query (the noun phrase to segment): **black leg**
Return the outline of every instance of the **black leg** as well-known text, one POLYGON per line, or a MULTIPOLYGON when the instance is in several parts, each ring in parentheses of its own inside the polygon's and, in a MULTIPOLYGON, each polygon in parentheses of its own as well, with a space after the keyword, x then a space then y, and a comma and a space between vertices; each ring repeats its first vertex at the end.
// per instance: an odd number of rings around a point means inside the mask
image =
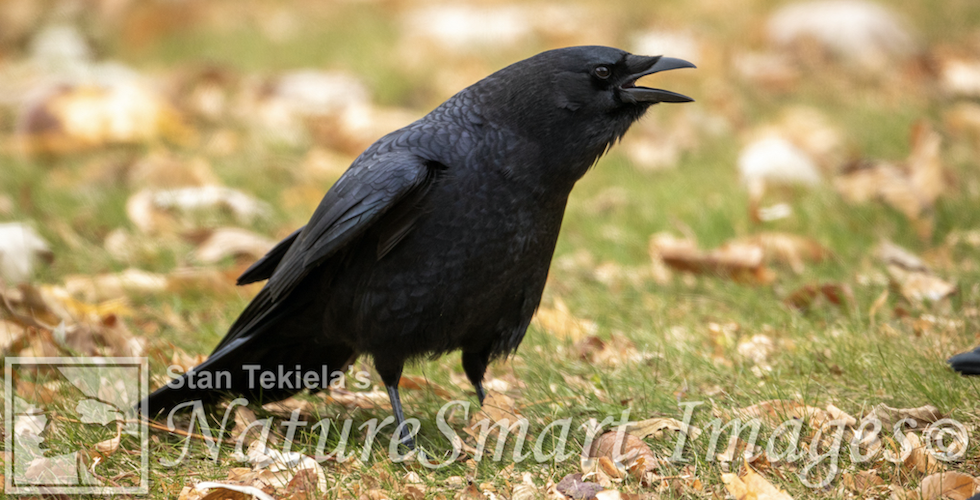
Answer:
POLYGON ((462 364, 465 372, 468 378, 474 386, 479 401, 482 407, 485 397, 485 392, 482 383, 489 361, 489 351, 477 353, 465 352, 462 355, 462 364))
POLYGON ((375 366, 387 390, 392 408, 393 413, 396 419, 396 425, 401 428, 400 442, 411 450, 415 450, 415 443, 406 426, 402 427, 405 420, 400 398, 398 387, 402 371, 402 364, 386 364, 375 358, 375 366))
MULTIPOLYGON (((386 387, 392 407, 393 412, 396 419, 396 425, 401 426, 405 420, 399 394, 397 382, 393 385, 386 384, 386 387)), ((400 442, 411 450, 416 449, 414 440, 409 433, 407 426, 401 428, 400 442)))

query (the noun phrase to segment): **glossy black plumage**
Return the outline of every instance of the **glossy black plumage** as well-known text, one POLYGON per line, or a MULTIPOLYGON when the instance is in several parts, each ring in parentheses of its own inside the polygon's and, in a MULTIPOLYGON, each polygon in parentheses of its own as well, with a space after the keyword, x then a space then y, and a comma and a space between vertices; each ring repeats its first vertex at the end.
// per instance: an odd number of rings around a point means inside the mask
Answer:
POLYGON ((958 354, 950 358, 948 361, 951 367, 956 371, 964 375, 980 375, 980 346, 974 350, 958 354))
MULTIPOLYGON (((296 389, 248 390, 242 364, 299 366, 317 371, 324 363, 332 370, 343 370, 359 355, 370 355, 391 396, 395 415, 402 421, 397 385, 406 360, 462 350, 463 367, 483 401, 482 377, 490 360, 516 350, 540 301, 567 200, 573 185, 649 106, 658 102, 682 102, 691 100, 677 93, 635 86, 636 79, 652 72, 694 66, 676 59, 632 55, 608 47, 576 47, 546 52, 509 66, 458 93, 419 121, 385 136, 361 154, 326 195, 306 226, 290 236, 243 274, 239 284, 269 279, 266 285, 250 303, 207 361, 194 370, 229 370, 235 373, 231 392, 271 401, 287 397, 296 389)), ((148 398, 152 415, 188 399, 216 399, 217 392, 163 387, 148 398)))

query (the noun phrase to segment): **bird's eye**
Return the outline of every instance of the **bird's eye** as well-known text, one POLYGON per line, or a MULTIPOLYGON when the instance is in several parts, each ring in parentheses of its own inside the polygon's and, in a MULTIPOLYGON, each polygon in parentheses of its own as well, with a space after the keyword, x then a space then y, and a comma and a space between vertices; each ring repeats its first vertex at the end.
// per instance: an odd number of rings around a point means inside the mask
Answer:
POLYGON ((595 76, 601 79, 606 79, 610 77, 612 72, 609 67, 605 66, 597 66, 594 70, 595 76))

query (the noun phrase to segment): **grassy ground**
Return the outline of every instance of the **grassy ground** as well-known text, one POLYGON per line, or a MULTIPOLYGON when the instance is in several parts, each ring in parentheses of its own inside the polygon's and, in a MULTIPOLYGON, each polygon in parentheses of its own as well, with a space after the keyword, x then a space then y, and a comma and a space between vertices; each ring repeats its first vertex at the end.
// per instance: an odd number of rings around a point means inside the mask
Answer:
MULTIPOLYGON (((703 140, 672 169, 641 172, 617 149, 580 182, 571 198, 544 302, 549 308, 562 300, 575 316, 595 321, 600 339, 629 339, 631 356, 595 363, 580 359, 572 339, 533 325, 517 355, 490 368, 493 378, 511 381, 519 410, 534 423, 569 417, 576 423, 618 415, 628 407, 634 420, 660 416, 682 418, 679 402, 704 401, 693 420, 700 427, 718 415, 770 399, 792 399, 822 408, 830 403, 858 417, 878 404, 907 409, 929 404, 966 425, 973 441, 964 461, 948 467, 978 477, 980 380, 958 377, 943 360, 980 342, 980 247, 944 245, 953 231, 980 228, 980 171, 976 167, 976 149, 954 138, 944 144, 944 162, 955 182, 935 205, 935 233, 926 241, 918 237, 901 214, 881 204, 847 205, 830 185, 772 193, 768 202, 787 201, 794 210, 790 218, 760 225, 749 220, 749 199, 734 166, 744 129, 772 119, 787 105, 804 104, 820 109, 844 130, 850 147, 859 157, 901 159, 908 154, 908 130, 921 117, 939 123, 950 102, 916 88, 915 95, 882 97, 879 85, 847 79, 835 87, 816 77, 786 93, 772 95, 743 83, 728 83, 746 122, 734 133, 703 140), (732 238, 770 230, 806 235, 831 249, 832 257, 797 274, 781 268, 773 285, 751 286, 713 276, 676 274, 666 285, 649 278, 649 236, 662 231, 693 233, 702 248, 713 248, 732 238), (908 303, 893 290, 873 318, 868 311, 889 285, 860 278, 884 272, 871 253, 881 239, 891 240, 926 258, 939 274, 960 286, 947 305, 933 309, 908 303), (818 306, 804 313, 785 306, 781 300, 803 285, 817 282, 845 283, 853 288, 855 300, 851 307, 818 306), (759 364, 738 353, 738 345, 760 333, 776 346, 765 361, 772 370, 752 370, 759 364), (950 328, 928 324, 928 317, 955 321, 950 328), (607 280, 596 269, 614 270, 607 280)), ((219 61, 240 70, 270 74, 297 67, 345 68, 364 78, 380 103, 426 110, 443 98, 429 73, 399 65, 395 20, 384 4, 349 3, 300 24, 300 35, 278 44, 267 41, 249 22, 218 30, 203 24, 165 34, 137 48, 109 38, 105 50, 136 68, 158 72, 201 60, 219 61)), ((91 174, 93 164, 146 154, 152 147, 136 146, 38 161, 7 154, 0 155, 0 192, 16 202, 0 220, 29 220, 50 243, 57 260, 38 274, 36 282, 58 284, 68 275, 116 272, 133 265, 107 256, 102 243, 113 228, 133 229, 124 209, 132 189, 91 174)), ((171 345, 191 355, 209 353, 255 290, 226 293, 190 292, 131 298, 133 316, 125 319, 132 333, 156 345, 171 345)), ((485 492, 487 483, 509 498, 516 471, 532 471, 537 486, 579 470, 578 459, 545 464, 482 461, 476 468, 465 462, 432 472, 388 462, 386 451, 378 447, 361 467, 325 462, 332 497, 376 487, 392 489, 408 471, 417 470, 430 487, 427 497, 456 495, 451 476, 473 477, 485 492)), ((271 217, 248 227, 258 233, 280 236, 306 222, 310 203, 284 200, 283 190, 306 182, 295 173, 308 148, 268 147, 246 143, 231 155, 208 158, 221 182, 264 199, 275 208, 271 217)), ((185 484, 228 477, 232 447, 222 447, 220 462, 210 461, 201 441, 191 443, 191 458, 177 467, 163 467, 157 459, 178 456, 184 440, 155 431, 151 442, 152 498, 176 498, 185 484)), ((901 6, 930 43, 953 43, 972 33, 980 11, 970 2, 945 2, 942 10, 925 1, 901 6)), ((433 422, 447 399, 427 390, 402 392, 407 413, 422 420, 421 446, 443 451, 448 445, 433 422)), ((722 466, 707 456, 707 440, 693 441, 687 451, 705 491, 683 488, 661 490, 662 498, 702 498, 720 490, 722 466)), ((413 364, 407 371, 448 389, 453 398, 476 403, 468 385, 458 384, 462 370, 457 356, 413 364)), ((137 263, 141 269, 166 274, 185 263, 193 242, 165 241, 137 263)), ((389 414, 388 409, 352 409, 314 399, 313 418, 352 418, 357 425, 389 414)), ((785 469, 769 478, 796 498, 851 496, 839 487, 811 491, 785 469)), ((888 463, 854 464, 841 460, 850 472, 875 468, 889 481, 913 488, 921 477, 888 463)), ((697 94, 711 91, 694 72, 662 85, 695 96, 710 112, 715 100, 697 94)), ((722 41, 734 28, 707 14, 692 25, 722 41)), ((535 52, 538 47, 523 47, 487 58, 487 70, 535 52)), ((73 435, 65 425, 64 434, 47 440, 68 452, 73 442, 110 438, 73 435)), ((670 455, 674 438, 647 440, 657 454, 670 455)), ((643 27, 624 13, 610 14, 612 25, 643 27)), ((665 106, 653 110, 648 120, 666 120, 679 110, 665 106)), ((663 6, 666 19, 682 18, 680 2, 663 6)), ((296 442, 314 448, 319 435, 302 431, 296 442)), ((136 463, 140 457, 119 454, 109 460, 136 463)), ((622 491, 649 491, 628 480, 622 491)), ((666 477, 682 470, 676 464, 661 471, 666 477)), ((154 362, 150 371, 161 376, 166 366, 154 362)), ((754 4, 746 23, 765 10, 754 4)), ((231 274, 239 264, 227 261, 221 266, 231 274)), ((451 421, 459 430, 466 422, 458 415, 451 421)), ((179 155, 203 154, 187 147, 179 155)), ((626 12, 646 10, 631 3, 626 12)), ((60 414, 78 416, 69 406, 60 414)), ((572 439, 580 448, 581 432, 572 439)))

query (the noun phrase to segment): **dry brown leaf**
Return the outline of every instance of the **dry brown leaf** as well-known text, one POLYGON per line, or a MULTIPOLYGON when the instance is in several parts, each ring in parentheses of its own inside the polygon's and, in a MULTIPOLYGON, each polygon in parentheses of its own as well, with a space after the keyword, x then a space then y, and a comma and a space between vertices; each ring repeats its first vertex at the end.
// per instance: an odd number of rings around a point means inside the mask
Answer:
POLYGON ((139 83, 134 79, 122 79, 110 85, 85 85, 63 86, 50 90, 40 98, 28 103, 22 110, 17 132, 20 148, 26 153, 66 154, 116 144, 146 143, 161 138, 185 145, 195 139, 195 131, 186 124, 178 112, 163 98, 147 86, 139 83))
POLYGON ((506 422, 507 428, 515 428, 523 418, 517 408, 513 399, 504 394, 493 391, 488 391, 479 412, 473 414, 468 425, 462 430, 478 441, 484 429, 490 429, 485 438, 489 446, 492 437, 498 436, 501 428, 494 424, 506 422))
POLYGON ((875 249, 875 256, 885 265, 891 284, 909 301, 917 304, 923 302, 938 302, 955 293, 957 289, 955 285, 935 276, 931 270, 920 258, 909 251, 885 239, 875 249))
POLYGON ((379 408, 390 409, 390 401, 387 392, 379 390, 353 392, 342 389, 332 389, 328 394, 322 392, 318 393, 328 402, 337 403, 349 408, 357 408, 368 409, 379 408))
POLYGON ((794 419, 809 420, 811 426, 818 428, 832 419, 824 410, 789 400, 768 400, 735 411, 736 415, 746 418, 759 418, 769 426, 776 427, 788 419, 794 419))
POLYGON ((904 461, 904 467, 908 469, 917 471, 924 474, 929 474, 941 471, 942 466, 916 434, 909 432, 906 435, 906 439, 911 448, 911 451, 904 461))
POLYGON ((64 287, 68 293, 89 302, 98 302, 127 297, 131 295, 150 295, 165 292, 168 286, 167 276, 131 268, 118 273, 87 276, 79 275, 72 275, 65 278, 64 287))
POLYGON ((882 240, 874 251, 874 256, 887 266, 896 266, 908 271, 916 271, 926 273, 932 272, 923 260, 908 250, 888 240, 882 240))
POLYGON ((226 258, 232 258, 243 257, 253 261, 263 256, 276 245, 276 241, 244 229, 228 227, 214 229, 210 234, 195 250, 193 256, 196 261, 205 264, 215 264, 226 258))
MULTIPOLYGON (((243 436, 246 431, 256 434, 260 433, 261 428, 255 429, 249 429, 250 425, 257 421, 256 417, 253 411, 247 407, 242 405, 237 405, 234 411, 234 428, 230 431, 229 439, 236 441, 242 440, 247 447, 253 440, 244 441, 249 435, 243 436)), ((252 439, 255 439, 253 434, 252 439)))
POLYGON ((699 250, 692 240, 683 240, 661 235, 653 235, 650 244, 650 254, 655 263, 654 273, 656 278, 656 262, 662 262, 672 269, 699 274, 712 274, 730 278, 736 281, 754 284, 768 284, 775 278, 773 271, 766 267, 764 262, 765 252, 760 244, 735 241, 729 242, 719 248, 706 252, 699 250))
POLYGON ((143 233, 152 234, 164 233, 179 228, 187 230, 199 227, 202 219, 213 216, 216 212, 228 212, 239 224, 249 224, 257 219, 267 217, 271 210, 268 204, 241 191, 218 185, 207 185, 168 189, 145 189, 133 194, 126 202, 126 212, 131 222, 143 233))
POLYGON ((200 482, 193 488, 199 491, 211 489, 216 490, 200 498, 200 500, 243 500, 255 498, 259 500, 276 500, 273 496, 267 493, 262 489, 254 486, 215 482, 200 482))
POLYGON ((569 498, 576 500, 590 500, 595 498, 596 493, 597 493, 605 488, 597 483, 586 481, 582 473, 574 473, 564 476, 555 486, 556 491, 569 498))
POLYGON ((204 159, 199 157, 186 161, 180 159, 170 153, 158 150, 141 159, 131 166, 127 173, 127 182, 129 186, 137 189, 150 188, 172 188, 218 184, 219 179, 213 172, 209 163, 204 159))
POLYGON ((34 269, 40 261, 51 263, 55 257, 47 243, 32 227, 18 222, 0 224, 0 277, 10 285, 17 285, 27 281, 33 276, 34 269))
POLYGON ((946 93, 959 97, 974 98, 980 95, 980 62, 970 53, 940 53, 938 55, 939 75, 939 82, 946 93))
POLYGON ((792 500, 792 497, 785 492, 777 488, 764 478, 749 467, 745 467, 741 476, 729 473, 722 473, 722 480, 725 485, 726 490, 737 500, 792 500))
POLYGON ((826 405, 826 410, 831 419, 843 422, 845 426, 852 427, 858 424, 858 420, 857 419, 837 407, 833 403, 826 405))
POLYGON ((936 200, 945 190, 945 176, 940 155, 941 137, 927 122, 919 122, 913 127, 911 152, 907 160, 899 165, 881 161, 853 163, 834 180, 835 187, 846 200, 853 203, 863 203, 875 198, 881 200, 906 216, 915 227, 919 236, 924 239, 930 237, 933 231, 932 208, 936 200))
POLYGON ((539 307, 532 320, 533 324, 560 339, 568 338, 573 342, 578 341, 587 335, 593 335, 597 329, 596 323, 590 320, 579 318, 573 315, 566 304, 560 297, 555 297, 554 302, 554 307, 539 307))
POLYGON ((283 418, 289 418, 294 411, 299 411, 299 415, 304 418, 310 418, 314 416, 316 412, 316 405, 309 400, 303 399, 299 399, 295 397, 291 397, 278 401, 264 404, 262 409, 283 418))
POLYGON ((295 475, 286 486, 282 492, 281 498, 285 500, 316 500, 322 497, 322 491, 318 491, 318 476, 315 470, 307 468, 299 471, 295 475))
POLYGON ((969 139, 975 147, 980 146, 980 104, 972 102, 959 102, 951 107, 944 114, 944 120, 945 128, 950 131, 953 135, 969 139))
POLYGON ((635 422, 630 422, 626 427, 627 432, 641 439, 652 436, 656 439, 662 438, 665 430, 687 434, 690 439, 697 439, 701 433, 700 429, 694 426, 690 426, 682 422, 672 418, 658 417, 635 422))
POLYGON ((5 353, 11 346, 21 342, 27 332, 26 326, 13 322, 0 319, 0 352, 5 353))
POLYGON ((454 496, 454 500, 486 500, 486 498, 477 486, 471 480, 468 485, 454 496))
POLYGON ((812 283, 803 286, 794 291, 784 298, 783 303, 798 310, 805 311, 813 307, 821 297, 830 303, 838 307, 846 308, 855 303, 853 291, 849 285, 845 283, 828 283, 820 284, 812 283))
POLYGON ((966 500, 980 490, 980 481, 973 477, 967 474, 956 472, 942 472, 929 475, 923 479, 920 485, 921 496, 922 500, 934 500, 944 497, 953 500, 966 500))
POLYGON ((891 265, 886 268, 891 282, 897 287, 902 296, 913 303, 933 303, 938 302, 956 293, 957 286, 929 273, 914 271, 908 271, 898 266, 891 265))
POLYGON ((614 464, 618 462, 631 474, 640 478, 646 473, 659 468, 659 462, 647 444, 641 439, 629 433, 616 431, 606 431, 593 442, 588 456, 592 458, 606 457, 612 460, 614 464))
POLYGON ((608 457, 604 456, 600 456, 597 461, 598 471, 600 471, 609 478, 614 479, 621 479, 626 476, 626 472, 624 468, 617 467, 617 465, 608 457))
POLYGON ((762 248, 767 261, 788 265, 795 273, 802 273, 805 269, 805 262, 812 262, 819 263, 828 257, 831 253, 815 239, 793 234, 774 232, 765 232, 734 241, 742 243, 756 244, 762 248))
POLYGON ((925 429, 928 425, 937 421, 944 417, 937 408, 931 405, 926 405, 921 407, 904 409, 890 407, 882 403, 874 407, 862 420, 876 419, 881 422, 883 428, 890 429, 899 421, 905 419, 912 419, 914 423, 911 428, 917 430, 925 429))
POLYGON ((511 494, 511 500, 534 500, 543 496, 541 490, 534 484, 533 475, 529 472, 524 472, 522 475, 522 481, 513 487, 511 494))
POLYGON ((865 495, 869 490, 885 484, 884 480, 877 475, 877 470, 867 470, 854 473, 844 473, 842 476, 842 482, 846 488, 859 495, 865 495))
POLYGON ((612 334, 608 340, 603 340, 596 336, 589 336, 575 343, 572 347, 572 351, 581 359, 595 365, 615 366, 625 361, 641 361, 645 358, 637 349, 634 343, 621 335, 612 334))
POLYGON ((408 390, 430 390, 439 397, 447 399, 452 399, 453 395, 450 391, 431 381, 424 377, 409 375, 403 375, 399 382, 399 387, 408 390))

